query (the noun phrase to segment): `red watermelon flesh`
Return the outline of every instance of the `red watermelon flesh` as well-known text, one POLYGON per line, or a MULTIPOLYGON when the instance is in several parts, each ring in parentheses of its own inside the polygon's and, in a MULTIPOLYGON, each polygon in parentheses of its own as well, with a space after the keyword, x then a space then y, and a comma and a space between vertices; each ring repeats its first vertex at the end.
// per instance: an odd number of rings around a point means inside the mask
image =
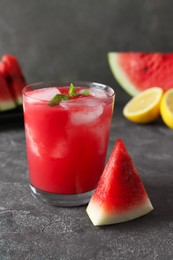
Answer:
POLYGON ((115 145, 112 153, 108 162, 100 179, 98 186, 89 203, 87 208, 87 212, 90 218, 94 225, 104 225, 109 224, 118 223, 131 220, 146 214, 152 210, 153 208, 150 201, 146 191, 139 176, 130 156, 128 153, 122 140, 118 140, 115 145))
POLYGON ((168 89, 173 88, 173 53, 149 53, 135 52, 117 53, 112 52, 108 54, 110 67, 115 77, 123 88, 131 95, 135 95, 139 92, 144 90, 155 86, 160 87, 165 91, 168 89))
POLYGON ((8 88, 6 81, 2 75, 0 73, 0 111, 3 111, 15 108, 16 106, 14 101, 8 88))
POLYGON ((15 101, 18 105, 22 104, 22 90, 25 86, 26 85, 25 80, 21 71, 20 66, 17 60, 14 56, 8 55, 7 54, 2 57, 2 62, 0 67, 2 72, 6 78, 8 86, 15 101))

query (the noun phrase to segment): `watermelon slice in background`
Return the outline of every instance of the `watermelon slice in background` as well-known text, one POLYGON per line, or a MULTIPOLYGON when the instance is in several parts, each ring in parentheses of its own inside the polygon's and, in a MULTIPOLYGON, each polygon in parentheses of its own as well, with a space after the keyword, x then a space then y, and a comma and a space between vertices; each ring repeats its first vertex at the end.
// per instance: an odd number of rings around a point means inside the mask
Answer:
POLYGON ((153 208, 149 198, 144 187, 130 156, 128 153, 122 140, 118 140, 115 145, 112 153, 101 177, 98 186, 95 191, 90 201, 86 210, 93 224, 97 226, 118 223, 128 221, 137 218, 146 214, 150 212, 153 208))
POLYGON ((153 87, 161 87, 165 91, 168 89, 173 88, 173 53, 153 53, 131 52, 109 52, 108 55, 108 61, 112 72, 115 78, 119 84, 126 92, 132 96, 134 96, 140 92, 146 89, 153 87))
POLYGON ((1 74, 0 72, 0 111, 3 111, 15 108, 16 106, 16 105, 8 88, 6 81, 2 75, 1 74))
POLYGON ((17 60, 14 56, 8 55, 7 54, 2 57, 2 58, 0 66, 0 71, 6 79, 8 87, 10 91, 13 98, 17 105, 21 105, 22 103, 22 90, 25 86, 26 85, 25 80, 23 75, 19 64, 17 60))

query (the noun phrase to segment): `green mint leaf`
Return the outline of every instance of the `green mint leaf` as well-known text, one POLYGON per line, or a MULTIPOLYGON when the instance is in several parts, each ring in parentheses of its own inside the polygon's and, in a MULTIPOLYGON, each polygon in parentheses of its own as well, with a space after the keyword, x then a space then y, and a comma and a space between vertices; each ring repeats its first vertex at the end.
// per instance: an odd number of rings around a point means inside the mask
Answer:
POLYGON ((72 83, 71 83, 69 88, 69 92, 68 93, 70 97, 72 97, 76 96, 77 97, 81 95, 78 93, 76 93, 76 89, 72 83))
POLYGON ((90 90, 88 89, 85 90, 80 94, 85 95, 89 95, 90 94, 90 90))
POLYGON ((58 105, 61 101, 69 100, 71 98, 67 95, 63 94, 56 94, 48 103, 49 106, 54 106, 58 105))
POLYGON ((72 83, 71 82, 69 89, 69 94, 70 96, 74 96, 76 92, 76 89, 72 83))

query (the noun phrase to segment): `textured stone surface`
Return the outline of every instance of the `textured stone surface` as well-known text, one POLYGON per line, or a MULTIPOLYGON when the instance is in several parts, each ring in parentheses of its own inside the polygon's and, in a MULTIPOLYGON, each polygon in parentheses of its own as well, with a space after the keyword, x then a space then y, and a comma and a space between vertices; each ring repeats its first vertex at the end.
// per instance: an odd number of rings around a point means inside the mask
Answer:
POLYGON ((113 119, 108 154, 109 155, 116 139, 122 137, 134 161, 153 204, 154 210, 149 214, 133 221, 120 224, 101 227, 94 227, 91 223, 85 211, 86 206, 71 208, 58 208, 49 206, 41 203, 31 196, 28 185, 27 164, 25 150, 25 142, 22 121, 18 122, 4 123, 0 130, 0 239, 0 260, 13 259, 17 260, 30 259, 53 259, 70 260, 83 259, 114 260, 129 259, 133 260, 146 259, 157 259, 161 260, 166 259, 173 259, 173 249, 172 245, 173 241, 173 174, 173 148, 172 144, 173 136, 173 132, 165 126, 159 121, 154 124, 150 124, 145 126, 135 125, 127 121, 121 116, 119 112, 116 112, 113 119))

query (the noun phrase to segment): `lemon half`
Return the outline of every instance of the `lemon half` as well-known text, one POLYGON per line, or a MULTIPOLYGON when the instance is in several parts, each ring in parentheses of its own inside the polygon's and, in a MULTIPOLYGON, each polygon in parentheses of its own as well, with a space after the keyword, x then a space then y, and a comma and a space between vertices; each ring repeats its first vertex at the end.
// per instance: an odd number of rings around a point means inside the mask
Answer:
POLYGON ((173 129, 173 88, 170 88, 172 89, 167 90, 164 94, 162 98, 160 106, 160 110, 161 116, 163 120, 167 126, 173 129))
POLYGON ((163 91, 161 88, 157 87, 152 87, 140 93, 131 99, 125 106, 123 110, 123 115, 128 119, 136 123, 148 123, 154 121, 160 114, 160 103, 163 95, 163 91))

